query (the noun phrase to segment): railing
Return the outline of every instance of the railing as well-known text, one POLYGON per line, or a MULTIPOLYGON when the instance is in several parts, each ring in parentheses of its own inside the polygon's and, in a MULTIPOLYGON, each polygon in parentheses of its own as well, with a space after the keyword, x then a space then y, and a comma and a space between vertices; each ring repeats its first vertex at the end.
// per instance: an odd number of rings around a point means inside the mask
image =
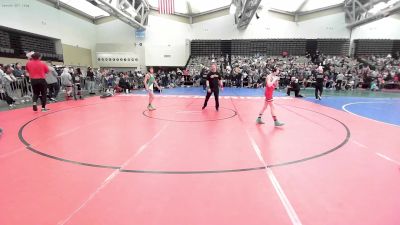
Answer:
MULTIPOLYGON (((12 98, 17 105, 32 102, 32 89, 30 81, 28 77, 22 77, 12 81, 2 81, 0 84, 0 93, 2 96, 1 100, 5 100, 4 95, 6 94, 12 98)), ((157 78, 160 86, 171 88, 183 85, 187 85, 189 83, 196 87, 203 85, 203 81, 200 76, 178 76, 170 77, 166 76, 157 78)), ((224 73, 225 77, 223 80, 224 86, 231 87, 264 87, 264 81, 260 82, 260 80, 247 79, 243 77, 236 77, 224 73)), ((121 78, 117 77, 113 79, 108 79, 102 76, 97 76, 94 81, 94 91, 97 93, 103 93, 109 90, 124 91, 117 86, 121 78)), ((130 89, 139 89, 144 87, 143 83, 144 77, 135 76, 127 78, 129 83, 130 89)), ((89 79, 81 79, 80 85, 81 85, 83 95, 89 95, 89 79)), ((382 85, 382 88, 392 89, 395 88, 400 88, 399 81, 395 82, 387 82, 382 85)), ((66 97, 66 87, 62 86, 60 76, 58 79, 58 84, 61 90, 57 97, 60 99, 66 97)), ((299 83, 303 88, 308 87, 312 87, 314 82, 306 79, 305 82, 299 80, 299 83)), ((285 88, 288 82, 281 81, 281 88, 285 88)), ((356 87, 363 82, 357 82, 356 87)), ((346 86, 346 82, 343 82, 342 86, 346 86)), ((0 101, 0 105, 4 103, 4 101, 0 101)))

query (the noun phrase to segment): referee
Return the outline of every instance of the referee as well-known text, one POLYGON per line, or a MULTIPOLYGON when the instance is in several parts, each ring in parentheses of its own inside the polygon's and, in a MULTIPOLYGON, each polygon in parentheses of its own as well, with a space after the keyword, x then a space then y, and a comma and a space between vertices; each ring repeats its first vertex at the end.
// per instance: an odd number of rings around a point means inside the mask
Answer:
POLYGON ((207 89, 207 93, 205 101, 203 106, 202 109, 205 109, 207 106, 208 101, 211 95, 214 94, 215 100, 216 105, 215 105, 217 112, 219 109, 219 86, 223 91, 223 87, 222 78, 219 72, 217 72, 217 67, 215 63, 214 62, 211 66, 211 71, 208 73, 206 83, 207 89))

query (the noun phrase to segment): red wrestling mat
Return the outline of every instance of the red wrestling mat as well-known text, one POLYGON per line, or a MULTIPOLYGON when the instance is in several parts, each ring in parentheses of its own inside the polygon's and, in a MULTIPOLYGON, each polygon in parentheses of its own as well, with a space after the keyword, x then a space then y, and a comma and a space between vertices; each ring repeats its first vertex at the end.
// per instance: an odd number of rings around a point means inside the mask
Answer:
POLYGON ((0 139, 0 179, 4 182, 0 187, 0 225, 27 224, 63 224, 80 225, 84 224, 109 225, 141 224, 152 225, 187 225, 300 224, 331 225, 344 224, 400 224, 400 218, 397 211, 400 206, 399 151, 394 151, 399 145, 373 137, 380 134, 387 140, 395 140, 398 128, 370 122, 343 112, 297 99, 276 99, 278 118, 287 124, 281 128, 275 128, 268 109, 264 116, 266 125, 256 125, 255 120, 264 100, 222 98, 220 111, 216 112, 211 98, 207 110, 201 111, 202 98, 157 97, 155 103, 157 110, 150 112, 145 110, 147 98, 142 96, 116 97, 107 99, 91 98, 81 101, 70 101, 50 105, 50 113, 33 112, 30 108, 0 113, 0 123, 5 133, 0 139))

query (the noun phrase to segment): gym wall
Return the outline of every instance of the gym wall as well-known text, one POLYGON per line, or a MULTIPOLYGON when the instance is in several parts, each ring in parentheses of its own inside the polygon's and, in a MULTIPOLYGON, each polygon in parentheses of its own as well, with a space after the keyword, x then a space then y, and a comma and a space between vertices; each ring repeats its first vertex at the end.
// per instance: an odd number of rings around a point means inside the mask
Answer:
POLYGON ((84 67, 93 66, 92 61, 92 50, 90 49, 75 46, 63 44, 62 47, 63 48, 64 62, 65 65, 77 66, 84 67))
POLYGON ((62 44, 76 46, 83 48, 92 50, 95 46, 96 40, 95 33, 96 35, 96 25, 86 19, 71 14, 63 9, 59 10, 55 8, 46 1, 40 0, 2 0, 0 6, 0 26, 2 26, 28 32, 53 38, 60 39, 62 44))

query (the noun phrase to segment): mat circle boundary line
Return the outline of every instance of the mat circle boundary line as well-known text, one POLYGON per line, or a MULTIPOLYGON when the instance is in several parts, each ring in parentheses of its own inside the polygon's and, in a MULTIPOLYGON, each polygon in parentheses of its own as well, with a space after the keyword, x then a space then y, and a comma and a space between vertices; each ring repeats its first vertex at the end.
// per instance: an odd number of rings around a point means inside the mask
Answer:
MULTIPOLYGON (((31 123, 38 119, 55 113, 93 105, 102 104, 104 103, 97 103, 91 104, 78 106, 59 110, 51 112, 45 114, 32 119, 27 122, 21 126, 18 132, 18 137, 21 142, 26 146, 26 149, 34 153, 45 157, 63 162, 69 163, 82 166, 120 170, 121 172, 132 173, 138 173, 161 174, 203 174, 226 173, 241 172, 261 170, 268 168, 278 167, 290 165, 304 162, 327 155, 342 148, 349 140, 351 136, 351 132, 349 128, 344 123, 337 119, 328 115, 312 110, 305 108, 294 106, 279 104, 280 106, 284 106, 301 109, 319 114, 331 119, 339 123, 345 128, 346 132, 346 136, 344 140, 338 145, 328 150, 318 154, 296 160, 289 161, 280 163, 270 164, 267 167, 263 166, 259 166, 246 168, 232 169, 219 170, 179 171, 169 171, 147 170, 132 170, 124 169, 120 166, 107 165, 101 164, 96 164, 84 162, 76 161, 48 154, 34 148, 25 139, 23 135, 24 129, 31 123)), ((111 101, 114 102, 120 102, 118 101, 111 101)))

